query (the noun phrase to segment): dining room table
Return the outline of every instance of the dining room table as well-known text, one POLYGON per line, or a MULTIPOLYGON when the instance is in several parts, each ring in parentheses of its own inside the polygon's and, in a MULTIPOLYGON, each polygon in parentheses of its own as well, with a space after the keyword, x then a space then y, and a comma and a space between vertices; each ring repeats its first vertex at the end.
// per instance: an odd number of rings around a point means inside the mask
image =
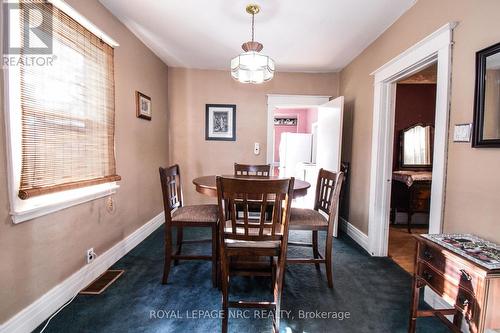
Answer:
MULTIPOLYGON (((203 176, 193 179, 193 183, 195 186, 197 192, 205 195, 211 197, 217 197, 216 175, 210 175, 206 176, 203 176)), ((308 189, 312 186, 309 182, 298 179, 295 179, 294 184, 294 188, 293 197, 294 199, 306 196, 308 189)), ((285 177, 275 176, 265 176, 243 175, 221 175, 221 177, 242 179, 257 180, 274 180, 285 179, 285 177)))
MULTIPOLYGON (((207 176, 201 176, 192 180, 197 192, 213 198, 217 196, 216 175, 209 175, 207 176)), ((269 266, 269 260, 265 260, 266 258, 258 257, 260 258, 246 257, 238 257, 233 263, 236 267, 255 270, 264 269, 269 266)), ((293 198, 295 199, 303 197, 307 195, 308 189, 312 186, 309 182, 298 179, 295 179, 294 184, 293 198)), ((253 180, 257 181, 262 180, 273 180, 286 179, 286 177, 274 176, 237 175, 220 175, 221 177, 253 180)), ((220 277, 220 272, 217 273, 220 277)))

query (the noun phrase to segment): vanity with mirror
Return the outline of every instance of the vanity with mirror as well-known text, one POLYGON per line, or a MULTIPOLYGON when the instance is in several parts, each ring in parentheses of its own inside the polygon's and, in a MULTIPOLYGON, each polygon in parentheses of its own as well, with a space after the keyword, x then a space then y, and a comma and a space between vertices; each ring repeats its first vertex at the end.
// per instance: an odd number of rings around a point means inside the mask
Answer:
POLYGON ((486 147, 500 147, 500 43, 498 43, 476 53, 476 76, 475 105, 473 135, 472 145, 477 148, 486 147))
POLYGON ((408 232, 411 233, 411 225, 413 213, 429 213, 430 207, 431 186, 432 180, 432 163, 434 131, 433 125, 417 123, 401 131, 399 137, 398 169, 393 171, 392 180, 391 203, 391 221, 395 222, 397 212, 403 212, 407 214, 407 220, 408 232))

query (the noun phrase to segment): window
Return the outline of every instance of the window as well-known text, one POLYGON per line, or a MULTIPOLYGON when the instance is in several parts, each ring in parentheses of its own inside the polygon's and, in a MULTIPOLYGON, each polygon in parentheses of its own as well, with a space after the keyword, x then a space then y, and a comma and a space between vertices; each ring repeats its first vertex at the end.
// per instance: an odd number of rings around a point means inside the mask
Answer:
MULTIPOLYGON (((96 193, 112 189, 111 184, 120 179, 116 172, 114 145, 115 118, 114 95, 114 42, 106 42, 93 25, 80 16, 80 20, 70 17, 66 12, 46 1, 20 2, 20 15, 30 10, 51 18, 49 25, 44 23, 39 26, 37 34, 51 37, 52 61, 37 65, 27 61, 20 61, 17 65, 8 67, 9 130, 11 149, 11 192, 16 194, 11 196, 13 216, 33 209, 66 201, 71 197, 75 203, 89 200, 103 195, 89 195, 92 191, 96 193), (86 200, 75 200, 83 196, 86 200)), ((32 54, 24 45, 19 51, 19 59, 26 59, 32 54)), ((18 31, 24 31, 26 23, 20 18, 18 31)))

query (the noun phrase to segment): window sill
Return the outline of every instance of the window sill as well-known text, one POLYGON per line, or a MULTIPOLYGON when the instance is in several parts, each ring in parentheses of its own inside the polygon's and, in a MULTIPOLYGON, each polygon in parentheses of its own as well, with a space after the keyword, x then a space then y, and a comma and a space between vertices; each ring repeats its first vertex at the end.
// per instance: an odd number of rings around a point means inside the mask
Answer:
POLYGON ((111 183, 106 183, 83 188, 54 193, 32 198, 26 200, 18 201, 18 206, 11 210, 11 214, 13 223, 16 224, 26 221, 52 213, 80 204, 111 195, 115 193, 119 186, 115 181, 111 183))

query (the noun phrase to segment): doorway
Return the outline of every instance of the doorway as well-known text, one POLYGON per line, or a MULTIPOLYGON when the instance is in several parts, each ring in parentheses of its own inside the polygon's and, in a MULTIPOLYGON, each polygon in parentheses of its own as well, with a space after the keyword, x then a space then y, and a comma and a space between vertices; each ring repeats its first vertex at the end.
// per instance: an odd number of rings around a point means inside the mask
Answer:
POLYGON ((314 148, 317 137, 315 129, 317 127, 318 113, 317 107, 278 107, 274 109, 273 118, 273 137, 274 143, 272 147, 273 151, 273 159, 272 163, 273 169, 273 175, 277 175, 284 177, 295 176, 297 164, 300 163, 300 167, 305 171, 307 165, 314 165, 316 161, 316 156, 314 152, 314 148))
POLYGON ((432 157, 432 178, 429 220, 429 233, 440 233, 442 229, 444 206, 447 149, 451 71, 452 35, 457 23, 453 22, 445 25, 372 73, 374 77, 374 100, 372 142, 369 205, 368 244, 370 254, 374 256, 387 256, 388 250, 390 210, 394 148, 392 144, 394 139, 395 101, 397 83, 403 79, 407 78, 435 63, 437 64, 436 91, 436 107, 434 137, 434 147, 432 157))
POLYGON ((267 150, 266 157, 267 163, 271 165, 273 171, 279 172, 279 160, 277 160, 278 156, 275 157, 275 150, 274 148, 276 144, 275 135, 275 114, 276 110, 293 110, 289 113, 293 114, 297 112, 294 110, 306 110, 319 107, 318 106, 328 102, 331 98, 331 96, 301 95, 293 95, 267 94, 267 150))
MULTIPOLYGON (((341 165, 342 132, 344 99, 342 96, 330 101, 329 97, 320 96, 268 95, 268 122, 267 163, 271 164, 274 175, 282 177, 293 177, 306 181, 311 184, 306 197, 297 199, 291 204, 295 207, 304 208, 314 208, 315 189, 318 172, 322 168, 336 172, 340 171, 341 165)), ((334 236, 337 236, 337 221, 335 221, 334 230, 334 236)))
POLYGON ((414 268, 414 255, 417 243, 411 233, 428 233, 431 196, 433 143, 434 138, 436 99, 437 64, 434 63, 407 78, 402 79, 396 83, 395 100, 395 109, 391 195, 388 255, 400 266, 412 275, 414 268))

